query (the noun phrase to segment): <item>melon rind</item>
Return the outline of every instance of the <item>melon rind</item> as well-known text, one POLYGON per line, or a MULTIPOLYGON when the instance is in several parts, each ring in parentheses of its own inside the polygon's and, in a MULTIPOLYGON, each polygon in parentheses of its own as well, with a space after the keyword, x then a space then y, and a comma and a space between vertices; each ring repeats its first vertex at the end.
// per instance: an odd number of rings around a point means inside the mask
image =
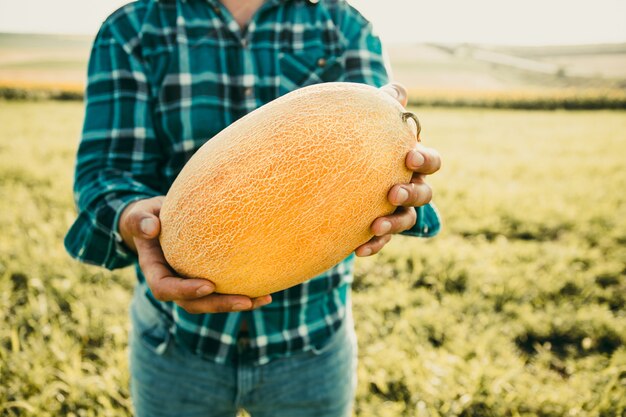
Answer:
POLYGON ((372 237, 370 227, 374 219, 392 213, 395 209, 386 198, 393 184, 409 182, 412 174, 405 165, 406 153, 416 145, 416 125, 403 119, 404 108, 385 92, 370 86, 352 83, 324 83, 303 88, 287 94, 248 114, 205 143, 186 164, 170 188, 160 212, 161 228, 160 240, 166 260, 182 276, 208 279, 216 284, 216 292, 254 297, 276 292, 303 282, 331 268, 372 237))

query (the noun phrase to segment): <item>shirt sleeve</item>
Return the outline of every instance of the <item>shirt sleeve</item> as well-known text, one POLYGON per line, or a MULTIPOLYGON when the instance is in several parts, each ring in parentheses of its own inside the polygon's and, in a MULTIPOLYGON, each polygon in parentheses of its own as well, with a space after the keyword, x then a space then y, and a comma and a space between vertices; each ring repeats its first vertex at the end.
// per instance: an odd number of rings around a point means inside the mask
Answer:
MULTIPOLYGON (((384 57, 382 44, 379 37, 374 33, 372 24, 355 9, 345 2, 339 2, 339 29, 345 40, 345 81, 350 82, 364 83, 372 86, 381 87, 389 82, 389 75, 384 57)), ((418 237, 431 237, 437 234, 441 228, 440 216, 433 203, 420 207, 416 207, 417 219, 416 224, 410 229, 401 233, 404 235, 418 237)))
POLYGON ((355 9, 344 1, 338 1, 338 9, 337 24, 344 41, 344 62, 345 68, 344 81, 360 83, 381 87, 389 82, 389 75, 385 63, 382 45, 379 37, 374 33, 372 24, 355 9))
POLYGON ((139 38, 126 35, 125 42, 123 30, 113 28, 105 22, 94 42, 89 62, 84 125, 77 155, 74 184, 74 196, 77 208, 77 218, 68 231, 64 241, 67 251, 78 260, 112 269, 131 265, 136 259, 136 255, 126 247, 117 231, 120 214, 127 204, 138 199, 148 198, 162 194, 159 190, 163 183, 159 174, 163 156, 153 130, 150 94, 145 70, 138 53, 139 38))

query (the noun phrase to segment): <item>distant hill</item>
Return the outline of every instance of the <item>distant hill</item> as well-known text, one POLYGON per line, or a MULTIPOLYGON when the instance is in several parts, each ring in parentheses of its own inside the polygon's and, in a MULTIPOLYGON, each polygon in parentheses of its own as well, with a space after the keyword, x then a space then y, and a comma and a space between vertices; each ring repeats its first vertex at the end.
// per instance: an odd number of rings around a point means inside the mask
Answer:
POLYGON ((82 89, 85 81, 86 67, 91 46, 92 38, 87 36, 50 35, 28 34, 14 34, 0 33, 0 85, 14 85, 28 87, 59 87, 73 89, 82 89))
POLYGON ((427 90, 447 90, 494 91, 535 89, 594 88, 626 89, 626 44, 534 47, 509 47, 486 45, 462 44, 410 44, 406 45, 390 45, 388 49, 395 78, 412 88, 427 90))

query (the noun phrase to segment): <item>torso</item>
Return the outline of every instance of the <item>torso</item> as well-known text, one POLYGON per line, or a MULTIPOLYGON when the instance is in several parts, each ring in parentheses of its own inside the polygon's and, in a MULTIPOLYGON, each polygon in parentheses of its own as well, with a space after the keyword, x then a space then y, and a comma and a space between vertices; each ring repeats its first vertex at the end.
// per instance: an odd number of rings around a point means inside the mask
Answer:
POLYGON ((227 8, 242 30, 244 30, 258 9, 259 9, 266 0, 221 0, 221 3, 227 8))
MULTIPOLYGON (((120 102, 123 113, 116 114, 124 140, 112 140, 103 150, 113 157, 130 154, 127 164, 133 168, 138 161, 137 176, 151 180, 145 186, 164 194, 195 151, 230 124, 259 107, 295 89, 322 82, 348 81, 381 86, 388 80, 377 40, 371 36, 352 43, 347 36, 367 31, 364 21, 342 1, 330 0, 322 2, 242 0, 238 2, 221 0, 220 9, 214 8, 215 3, 162 1, 132 2, 107 23, 96 46, 108 50, 120 43, 132 49, 132 65, 137 57, 145 68, 146 80, 121 74, 124 84, 116 87, 123 92, 135 92, 137 107, 112 95, 111 86, 115 62, 103 62, 90 80, 91 100, 95 105, 102 96, 120 102), (146 129, 134 130, 134 124, 146 122, 146 129), (236 33, 239 25, 246 25, 246 34, 236 33), (137 151, 141 160, 133 159, 137 151)), ((175 340, 189 350, 218 363, 228 363, 237 357, 237 326, 245 317, 252 341, 247 359, 257 364, 313 348, 321 348, 346 319, 354 261, 351 257, 303 285, 272 294, 273 304, 243 316, 228 314, 191 314, 175 304, 152 301, 172 323, 175 340)), ((90 104, 91 119, 85 126, 85 134, 104 139, 111 135, 103 130, 99 108, 90 104)), ((140 291, 147 291, 144 277, 140 291)))

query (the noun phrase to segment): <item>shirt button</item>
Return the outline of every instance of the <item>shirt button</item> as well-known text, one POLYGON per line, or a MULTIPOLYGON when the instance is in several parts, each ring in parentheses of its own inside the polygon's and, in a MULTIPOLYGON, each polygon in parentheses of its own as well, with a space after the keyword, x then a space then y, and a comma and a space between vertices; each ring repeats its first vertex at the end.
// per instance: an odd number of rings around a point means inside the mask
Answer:
POLYGON ((321 68, 326 66, 327 61, 326 60, 325 58, 319 58, 317 61, 317 66, 321 68))
POLYGON ((309 0, 310 5, 311 4, 315 4, 319 3, 319 0, 309 0))
POLYGON ((243 48, 247 48, 248 46, 248 40, 244 38, 244 39, 241 40, 241 45, 243 48))
POLYGON ((253 94, 253 90, 252 87, 247 87, 244 91, 245 95, 248 97, 249 97, 253 94))

